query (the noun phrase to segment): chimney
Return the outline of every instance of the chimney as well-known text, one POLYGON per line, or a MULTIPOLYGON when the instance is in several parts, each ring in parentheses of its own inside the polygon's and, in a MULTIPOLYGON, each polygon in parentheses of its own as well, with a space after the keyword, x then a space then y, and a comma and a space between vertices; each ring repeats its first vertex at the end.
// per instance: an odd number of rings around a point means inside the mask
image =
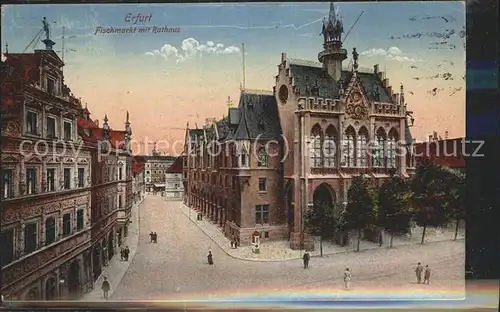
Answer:
POLYGON ((445 139, 448 139, 449 135, 449 132, 447 131, 445 131, 445 139))
POLYGON ((373 68, 374 68, 374 74, 378 75, 379 73, 379 64, 375 64, 373 68))
POLYGON ((386 88, 389 87, 389 79, 388 78, 384 78, 383 81, 384 88, 385 86, 386 88))

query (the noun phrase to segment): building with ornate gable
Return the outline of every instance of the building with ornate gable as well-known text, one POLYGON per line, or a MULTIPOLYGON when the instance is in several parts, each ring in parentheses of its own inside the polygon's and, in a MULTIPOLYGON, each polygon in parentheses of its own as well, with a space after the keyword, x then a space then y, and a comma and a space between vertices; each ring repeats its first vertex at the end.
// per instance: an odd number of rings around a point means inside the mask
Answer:
POLYGON ((32 53, 5 53, 6 62, 13 70, 2 76, 2 153, 1 160, 2 176, 1 245, 2 287, 1 292, 6 300, 51 300, 80 293, 84 285, 91 281, 88 250, 91 244, 90 222, 91 210, 91 173, 92 150, 81 142, 77 130, 77 120, 81 107, 81 102, 73 96, 64 82, 63 68, 64 63, 52 49, 54 43, 48 36, 44 41, 47 49, 37 50, 32 53))
POLYGON ((338 216, 347 201, 347 193, 353 176, 363 174, 377 184, 389 176, 389 171, 395 169, 400 176, 408 177, 414 166, 411 130, 413 119, 405 101, 402 84, 398 93, 390 86, 389 81, 376 65, 370 70, 360 69, 357 50, 352 51, 352 66, 344 67, 348 52, 342 46, 343 25, 331 4, 329 17, 322 25, 323 49, 317 56, 320 63, 291 59, 283 52, 273 92, 242 90, 238 107, 229 109, 227 117, 209 122, 201 129, 186 129, 184 180, 187 204, 199 210, 218 224, 227 236, 238 238, 242 244, 250 243, 254 232, 258 231, 262 239, 290 239, 291 248, 301 248, 302 242, 311 248, 311 237, 305 233, 303 218, 304 212, 320 202, 330 203, 338 216))
POLYGON ((1 294, 7 300, 44 300, 73 299, 91 289, 102 268, 116 252, 118 244, 127 233, 132 204, 130 139, 131 131, 128 113, 124 132, 110 129, 106 119, 101 129, 90 117, 90 113, 64 83, 63 62, 51 48, 55 44, 49 37, 48 25, 44 23, 47 35, 44 50, 36 50, 32 53, 5 53, 5 62, 11 70, 2 72, 2 99, 1 106, 2 120, 1 191, 2 196, 1 215, 2 225, 0 243, 2 247, 1 259, 2 277, 1 294))

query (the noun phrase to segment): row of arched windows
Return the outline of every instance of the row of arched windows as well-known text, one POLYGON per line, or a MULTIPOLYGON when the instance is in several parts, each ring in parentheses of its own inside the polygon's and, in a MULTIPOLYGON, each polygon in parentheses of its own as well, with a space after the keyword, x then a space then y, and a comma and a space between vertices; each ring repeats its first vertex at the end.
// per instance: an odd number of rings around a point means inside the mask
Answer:
POLYGON ((310 166, 313 168, 333 168, 337 166, 337 150, 340 146, 340 167, 368 167, 368 160, 371 155, 372 167, 389 168, 396 168, 397 164, 398 133, 393 127, 387 136, 384 128, 379 128, 376 134, 374 142, 369 147, 369 135, 367 130, 364 126, 356 133, 353 127, 349 126, 344 132, 343 138, 340 145, 338 143, 338 134, 335 128, 331 124, 324 133, 319 125, 315 125, 312 129, 311 133, 310 154, 310 166))

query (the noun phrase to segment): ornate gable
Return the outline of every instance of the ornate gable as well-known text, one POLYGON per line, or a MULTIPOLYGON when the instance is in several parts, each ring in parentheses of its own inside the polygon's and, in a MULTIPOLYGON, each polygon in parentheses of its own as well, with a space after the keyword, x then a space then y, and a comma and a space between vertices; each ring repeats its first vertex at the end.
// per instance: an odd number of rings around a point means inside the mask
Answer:
POLYGON ((367 97, 364 89, 362 83, 356 74, 354 74, 351 79, 348 85, 345 95, 345 99, 346 107, 345 111, 352 119, 361 120, 368 118, 370 110, 369 109, 369 101, 367 97))

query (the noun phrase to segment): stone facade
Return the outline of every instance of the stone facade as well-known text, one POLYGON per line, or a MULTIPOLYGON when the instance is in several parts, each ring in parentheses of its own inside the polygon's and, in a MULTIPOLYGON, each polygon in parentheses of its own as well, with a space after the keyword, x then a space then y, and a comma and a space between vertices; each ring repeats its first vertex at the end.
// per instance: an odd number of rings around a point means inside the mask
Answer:
POLYGON ((250 243, 253 232, 258 231, 262 240, 288 238, 292 248, 311 248, 311 237, 306 232, 302 215, 320 202, 327 202, 339 215, 347 201, 347 193, 353 176, 363 174, 378 185, 394 169, 399 176, 409 177, 408 172, 414 164, 411 144, 413 140, 409 129, 413 120, 404 98, 404 89, 401 84, 399 93, 394 93, 384 73, 380 72, 376 64, 372 70, 359 69, 356 48, 352 51, 353 65, 346 70, 341 62, 347 58, 347 51, 342 48, 342 23, 331 7, 330 18, 323 23, 323 50, 318 55, 319 62, 290 59, 283 52, 273 92, 242 90, 238 107, 229 109, 228 117, 208 123, 201 129, 187 129, 184 160, 188 165, 184 172, 187 203, 218 223, 228 236, 236 237, 243 243, 250 243), (268 162, 264 167, 258 163, 262 157, 268 162))
POLYGON ((91 280, 89 264, 86 260, 86 252, 90 245, 91 185, 92 174, 91 165, 91 149, 82 142, 77 133, 77 118, 82 103, 71 95, 69 88, 64 84, 63 63, 51 49, 20 54, 7 54, 5 63, 15 69, 9 77, 2 77, 2 113, 3 117, 2 138, 2 230, 1 234, 2 256, 2 294, 6 300, 45 300, 76 297, 91 280))
POLYGON ((161 192, 165 192, 165 175, 166 171, 175 160, 176 158, 175 156, 161 155, 157 152, 155 147, 152 153, 154 155, 144 156, 139 156, 144 160, 145 164, 145 184, 146 192, 152 193, 161 192))
POLYGON ((183 200, 184 196, 183 171, 183 163, 184 157, 180 156, 174 162, 167 170, 165 176, 165 198, 168 200, 183 200))

